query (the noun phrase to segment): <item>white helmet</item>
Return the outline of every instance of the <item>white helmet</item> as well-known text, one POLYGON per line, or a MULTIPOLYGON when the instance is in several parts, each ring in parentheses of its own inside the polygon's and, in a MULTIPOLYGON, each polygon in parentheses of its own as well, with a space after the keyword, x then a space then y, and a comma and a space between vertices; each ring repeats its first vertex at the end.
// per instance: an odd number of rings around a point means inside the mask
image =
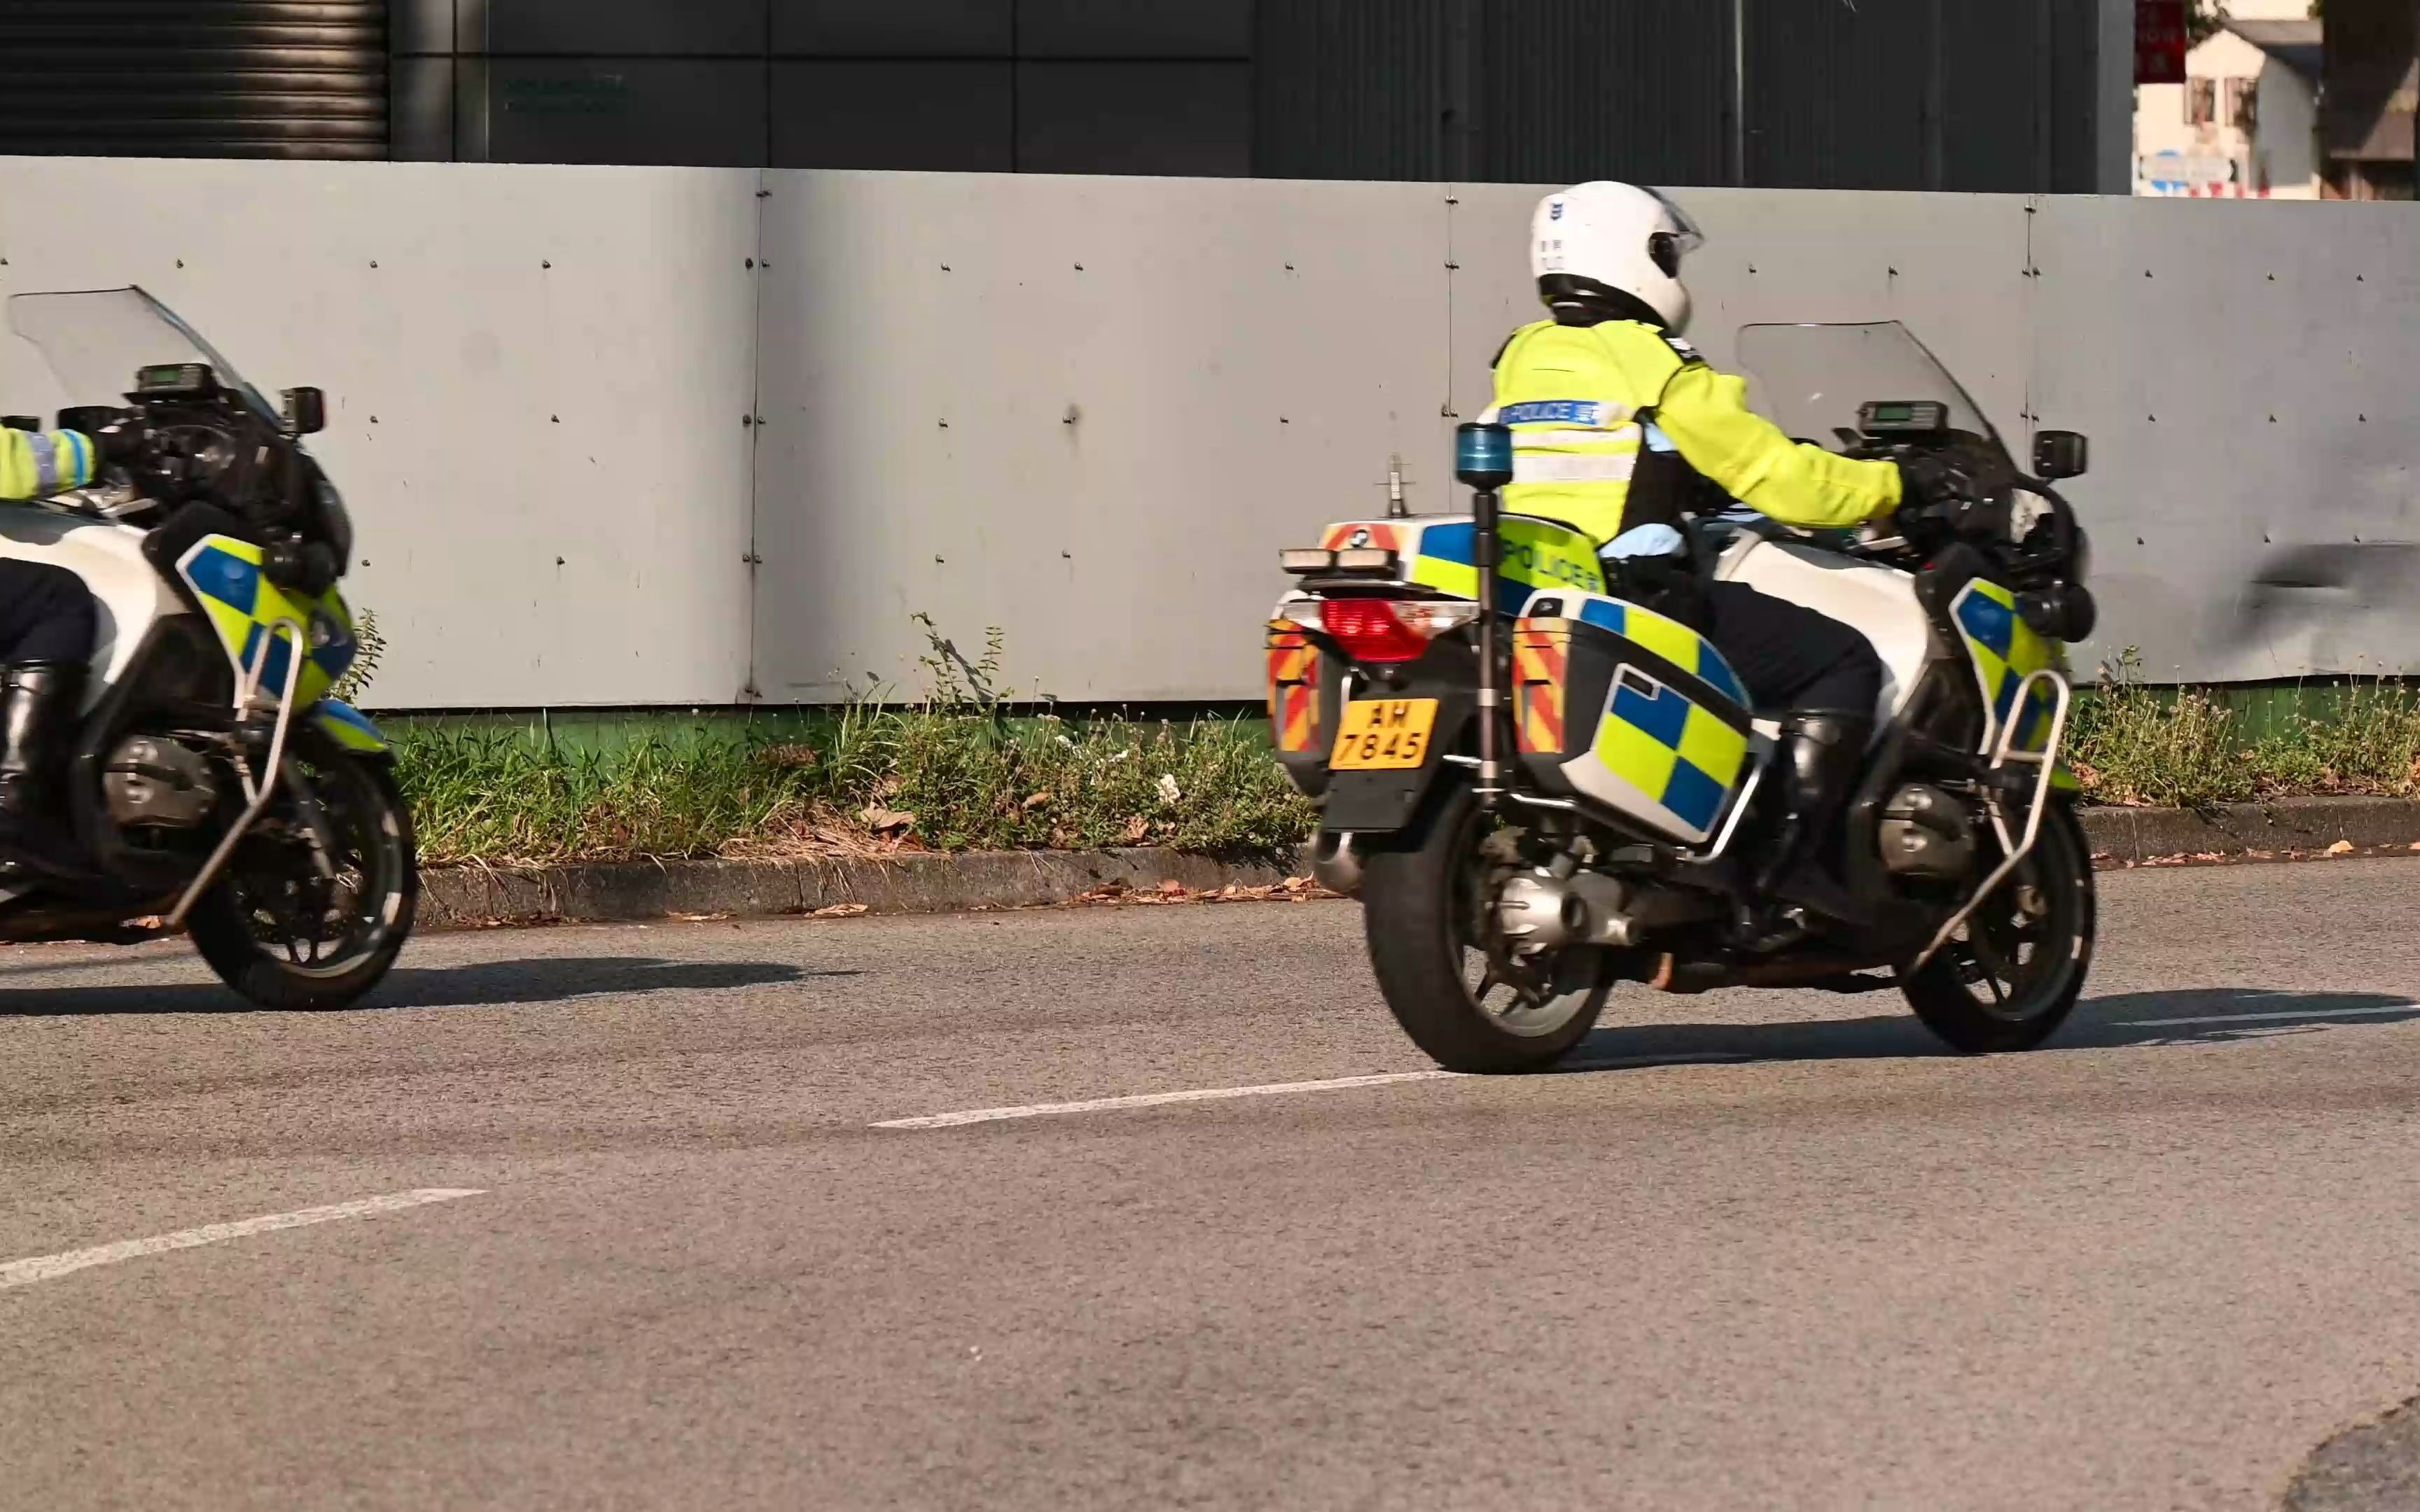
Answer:
POLYGON ((1689 297, 1678 275, 1683 256, 1704 243, 1702 234, 1683 211, 1656 191, 1613 181, 1590 181, 1549 195, 1541 201, 1533 216, 1531 266, 1546 301, 1577 302, 1595 288, 1626 295, 1647 306, 1671 332, 1679 333, 1691 313, 1689 297))

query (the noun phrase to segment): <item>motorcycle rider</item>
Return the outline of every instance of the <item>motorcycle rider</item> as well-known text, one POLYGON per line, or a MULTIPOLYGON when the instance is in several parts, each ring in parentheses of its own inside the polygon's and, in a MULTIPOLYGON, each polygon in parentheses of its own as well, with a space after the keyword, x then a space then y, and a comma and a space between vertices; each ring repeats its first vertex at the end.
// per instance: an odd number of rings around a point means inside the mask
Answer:
POLYGON ((1885 670, 1863 634, 1818 611, 1734 582, 1695 581, 1679 525, 1700 499, 1716 512, 1735 500, 1787 526, 1843 530, 1891 514, 1905 498, 1929 497, 1944 481, 1929 474, 1907 478, 1894 462, 1851 459, 1791 439, 1745 405, 1744 379, 1714 371, 1680 335, 1691 310, 1680 266, 1704 239, 1682 209, 1652 190, 1597 180, 1545 196, 1533 213, 1531 268, 1550 318, 1520 328, 1496 358, 1493 419, 1513 431, 1514 482, 1502 494, 1506 509, 1564 521, 1592 536, 1606 554, 1609 581, 1623 581, 1624 562, 1656 561, 1692 584, 1684 614, 1723 653, 1761 710, 1782 711, 1779 758, 1784 814, 1755 880, 1767 907, 1741 921, 1740 944, 1754 949, 1776 949, 1807 933, 1807 911, 1855 924, 1865 911, 1820 864, 1872 737, 1885 670))
MULTIPOLYGON (((44 810, 49 780, 64 768, 64 743, 72 733, 98 628, 93 596, 78 574, 52 563, 0 557, 0 826, 13 826, 44 810)), ((77 432, 19 429, 0 426, 0 501, 39 498, 92 483, 101 451, 93 439, 77 432)))

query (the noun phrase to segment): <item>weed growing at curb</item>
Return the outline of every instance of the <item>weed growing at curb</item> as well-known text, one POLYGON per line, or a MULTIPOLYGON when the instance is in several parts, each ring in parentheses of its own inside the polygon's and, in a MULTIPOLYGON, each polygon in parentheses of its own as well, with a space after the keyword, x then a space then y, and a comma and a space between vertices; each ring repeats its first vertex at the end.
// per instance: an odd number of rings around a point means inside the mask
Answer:
MULTIPOLYGON (((427 861, 532 864, 659 857, 867 856, 910 851, 1067 849, 1154 844, 1203 853, 1265 856, 1288 854, 1311 834, 1316 811, 1281 776, 1260 721, 1207 719, 1187 722, 1015 716, 999 691, 1001 645, 996 629, 972 660, 920 615, 932 653, 923 659, 930 691, 913 707, 886 706, 870 688, 848 706, 740 732, 644 736, 613 748, 562 748, 542 731, 408 727, 396 733, 401 775, 427 861)), ((2328 718, 2302 709, 2257 723, 2210 691, 2146 686, 2130 650, 2078 699, 2069 752, 2088 803, 2193 808, 2311 794, 2420 796, 2420 686, 2381 678, 2344 688, 2328 718)))
POLYGON ((2205 808, 2224 803, 2320 795, 2420 797, 2420 687, 2398 679, 2364 679, 2346 686, 2327 718, 2300 706, 2257 729, 2244 713, 2204 689, 2151 687, 2139 681, 2139 659, 2131 649, 2102 671, 2097 686, 2078 699, 2070 756, 2088 800, 2107 804, 2205 808))
POLYGON ((1156 844, 1205 853, 1276 854, 1295 845, 1310 832, 1313 811, 1284 779, 1257 724, 1207 720, 1187 724, 1003 718, 947 712, 856 709, 824 721, 804 738, 644 737, 615 750, 566 749, 523 733, 406 729, 398 737, 399 769, 427 860, 520 864, 657 856, 865 855, 906 849, 982 850, 1156 844))

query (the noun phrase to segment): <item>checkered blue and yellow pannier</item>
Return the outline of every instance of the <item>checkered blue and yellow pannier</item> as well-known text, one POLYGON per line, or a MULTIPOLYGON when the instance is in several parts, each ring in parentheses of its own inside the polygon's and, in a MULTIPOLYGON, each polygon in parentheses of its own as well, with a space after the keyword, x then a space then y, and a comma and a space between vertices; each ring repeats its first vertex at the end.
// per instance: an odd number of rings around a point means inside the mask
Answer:
POLYGON ((1718 833, 1752 774, 1755 744, 1747 696, 1737 676, 1712 644, 1684 625, 1620 599, 1590 594, 1540 594, 1513 628, 1512 699, 1520 754, 1528 776, 1546 791, 1609 808, 1657 838, 1692 845, 1705 845, 1718 833))

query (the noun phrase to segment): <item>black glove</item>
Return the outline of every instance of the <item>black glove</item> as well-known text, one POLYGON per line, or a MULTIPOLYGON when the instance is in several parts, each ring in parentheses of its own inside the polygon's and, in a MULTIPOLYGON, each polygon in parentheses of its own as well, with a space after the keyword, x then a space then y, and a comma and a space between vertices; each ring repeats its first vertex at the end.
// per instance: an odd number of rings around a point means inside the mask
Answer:
POLYGON ((1997 459, 1970 447, 1954 447, 1941 452, 1918 454, 1900 460, 1903 511, 1912 506, 1945 524, 1956 535, 1978 537, 2004 537, 2010 522, 2012 499, 2006 468, 1997 459))

